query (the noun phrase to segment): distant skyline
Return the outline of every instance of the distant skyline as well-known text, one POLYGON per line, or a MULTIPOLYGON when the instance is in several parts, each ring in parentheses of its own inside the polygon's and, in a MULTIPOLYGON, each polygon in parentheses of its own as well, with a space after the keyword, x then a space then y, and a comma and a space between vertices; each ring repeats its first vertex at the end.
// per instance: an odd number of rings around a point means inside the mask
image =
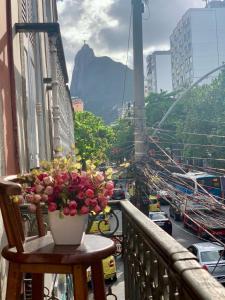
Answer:
MULTIPOLYGON (((69 77, 71 79, 74 62, 74 58, 77 52, 82 46, 85 40, 94 51, 96 56, 108 56, 115 60, 125 64, 126 60, 129 25, 131 10, 131 0, 65 0, 57 2, 58 8, 59 20, 61 27, 64 49, 66 58, 69 77)), ((145 59, 148 54, 156 50, 169 50, 169 38, 175 26, 187 9, 205 6, 205 1, 199 0, 149 0, 149 7, 145 7, 145 12, 143 16, 143 38, 145 59)), ((131 29, 131 35, 129 57, 128 64, 132 69, 132 27, 131 29)))

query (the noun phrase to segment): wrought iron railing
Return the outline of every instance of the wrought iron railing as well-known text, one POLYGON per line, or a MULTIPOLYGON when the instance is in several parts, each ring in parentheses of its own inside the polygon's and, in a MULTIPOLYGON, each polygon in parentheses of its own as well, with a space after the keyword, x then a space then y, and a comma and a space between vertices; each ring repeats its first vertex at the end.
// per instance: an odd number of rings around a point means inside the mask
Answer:
MULTIPOLYGON (((118 229, 116 231, 112 230, 113 235, 119 236, 123 238, 122 246, 123 250, 125 297, 126 300, 204 300, 225 300, 225 288, 218 282, 205 270, 201 266, 197 261, 196 257, 148 218, 127 200, 121 201, 111 201, 110 205, 113 211, 112 216, 114 222, 122 221, 122 228, 120 224, 112 224, 118 229), (113 217, 117 211, 117 218, 113 217)), ((103 232, 103 236, 107 234, 112 237, 112 234, 103 232)), ((116 294, 114 287, 112 292, 116 294)))
POLYGON ((148 299, 156 300, 181 300, 225 299, 225 288, 218 282, 205 270, 201 266, 190 252, 150 220, 128 201, 121 201, 122 218, 123 226, 124 269, 125 289, 125 300, 150 300, 148 299))

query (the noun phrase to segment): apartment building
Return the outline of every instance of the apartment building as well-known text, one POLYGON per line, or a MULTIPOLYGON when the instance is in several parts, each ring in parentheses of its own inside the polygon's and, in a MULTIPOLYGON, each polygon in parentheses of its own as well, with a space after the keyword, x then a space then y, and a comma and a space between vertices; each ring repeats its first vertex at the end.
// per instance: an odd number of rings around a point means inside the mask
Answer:
MULTIPOLYGON (((69 149, 74 140, 73 111, 70 93, 67 85, 68 78, 59 25, 57 21, 57 13, 56 0, 0 0, 0 126, 0 176, 22 173, 39 166, 41 160, 50 160, 62 147, 66 153, 69 149)), ((5 274, 5 261, 0 258, 0 298, 4 298, 5 283, 6 279, 5 274)), ((0 215, 0 249, 6 242, 2 220, 0 215)))
MULTIPOLYGON (((225 23, 225 1, 209 1, 205 8, 199 8, 189 9, 184 15, 175 28, 170 38, 171 52, 172 82, 174 90, 189 86, 193 83, 212 70, 222 65, 225 61, 225 37, 224 33, 225 23)), ((215 75, 210 77, 209 77, 207 82, 210 82, 215 75)))
POLYGON ((156 51, 151 54, 147 56, 147 85, 148 93, 153 92, 158 93, 162 90, 170 92, 172 91, 172 86, 171 65, 171 55, 170 51, 156 51))

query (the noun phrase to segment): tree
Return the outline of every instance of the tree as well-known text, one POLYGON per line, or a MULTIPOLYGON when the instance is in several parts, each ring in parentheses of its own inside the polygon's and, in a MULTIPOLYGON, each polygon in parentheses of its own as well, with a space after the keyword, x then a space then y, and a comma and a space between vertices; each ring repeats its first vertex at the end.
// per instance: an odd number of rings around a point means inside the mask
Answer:
POLYGON ((96 117, 93 113, 85 111, 86 112, 76 112, 74 120, 75 120, 75 136, 76 146, 79 150, 82 159, 86 160, 90 159, 95 161, 99 163, 103 161, 107 160, 108 154, 115 137, 114 131, 111 126, 107 126, 104 122, 101 117, 96 117))
POLYGON ((113 129, 115 134, 115 139, 111 149, 111 158, 115 161, 119 162, 123 162, 125 160, 123 159, 130 160, 132 155, 133 155, 134 145, 133 129, 133 125, 131 123, 130 118, 126 118, 121 118, 116 121, 113 125, 113 129))
MULTIPOLYGON (((185 162, 196 164, 205 163, 213 167, 220 168, 225 168, 225 142, 223 137, 225 130, 225 71, 222 71, 217 78, 210 83, 195 87, 179 101, 157 134, 160 145, 164 148, 170 148, 171 150, 175 147, 180 149, 178 156, 185 162)), ((174 100, 169 93, 163 92, 159 94, 151 94, 146 100, 146 115, 147 125, 150 129, 150 135, 152 131, 151 128, 156 127, 158 123, 162 118, 164 114, 172 104, 174 100)))

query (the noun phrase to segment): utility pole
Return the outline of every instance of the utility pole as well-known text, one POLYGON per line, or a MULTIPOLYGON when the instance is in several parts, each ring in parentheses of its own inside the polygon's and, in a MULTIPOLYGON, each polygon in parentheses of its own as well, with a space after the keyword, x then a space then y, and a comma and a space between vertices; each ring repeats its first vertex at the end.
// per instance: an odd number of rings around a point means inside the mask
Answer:
POLYGON ((134 155, 135 165, 134 173, 135 181, 135 189, 134 204, 144 213, 146 213, 146 207, 144 204, 144 196, 146 188, 144 182, 142 162, 146 154, 145 147, 145 143, 146 139, 145 134, 145 122, 144 99, 144 82, 143 59, 143 48, 142 25, 142 14, 144 10, 143 0, 132 0, 133 10, 133 53, 134 75, 134 145, 135 151, 134 155))
POLYGON ((142 0, 132 0, 133 10, 133 52, 134 74, 134 135, 135 157, 135 162, 141 161, 145 154, 145 123, 144 102, 144 83, 143 60, 143 49, 142 26, 142 14, 144 10, 144 6, 142 0))

